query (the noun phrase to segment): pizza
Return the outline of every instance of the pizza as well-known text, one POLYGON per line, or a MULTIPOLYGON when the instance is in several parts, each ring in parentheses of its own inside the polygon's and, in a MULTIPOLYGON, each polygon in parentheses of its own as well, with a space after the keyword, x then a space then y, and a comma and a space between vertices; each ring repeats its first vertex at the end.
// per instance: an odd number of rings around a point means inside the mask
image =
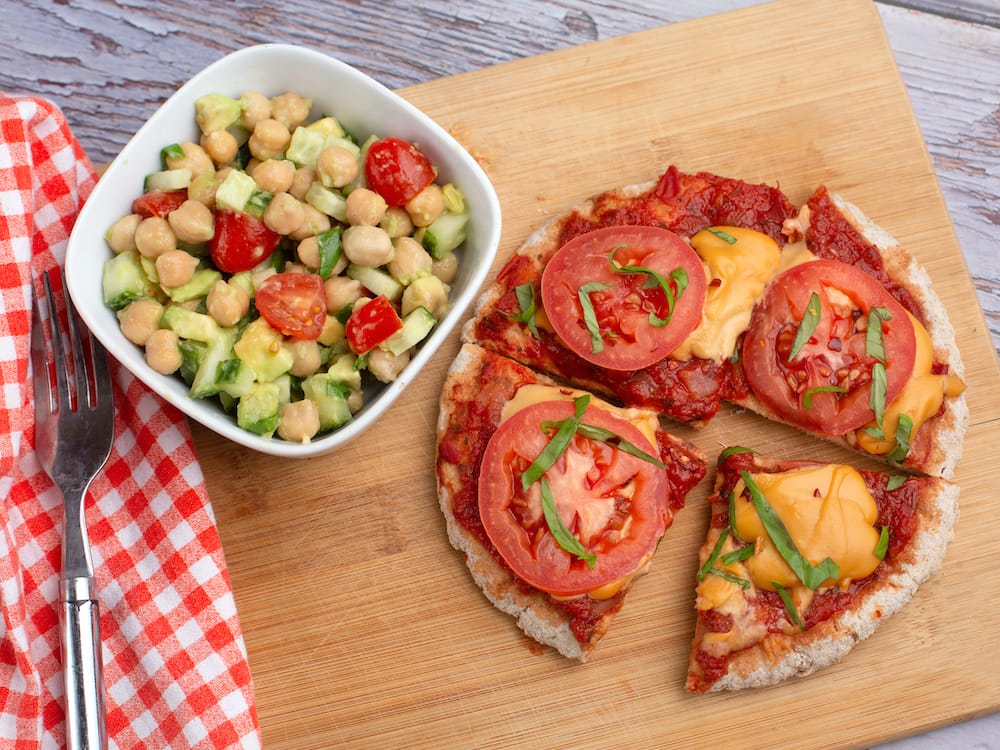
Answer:
POLYGON ((849 465, 799 461, 777 461, 744 449, 731 449, 721 454, 709 503, 712 511, 708 535, 700 550, 696 603, 697 618, 685 688, 692 693, 759 687, 809 673, 836 662, 910 599, 919 585, 940 567, 957 518, 958 486, 941 478, 877 471, 861 471, 849 465))
MULTIPOLYGON (((462 552, 477 584, 497 607, 515 617, 523 631, 567 656, 584 659, 603 636, 688 493, 706 473, 703 451, 669 432, 672 422, 702 428, 724 407, 752 412, 882 462, 882 474, 855 471, 849 486, 865 493, 870 527, 859 533, 860 545, 887 530, 890 553, 865 575, 829 576, 811 588, 787 581, 779 595, 768 580, 731 600, 756 616, 728 620, 699 593, 699 618, 689 687, 693 692, 766 684, 828 664, 912 594, 912 589, 938 565, 957 512, 957 487, 951 483, 968 420, 961 360, 947 315, 922 265, 856 207, 821 186, 799 207, 777 187, 670 166, 657 181, 608 190, 560 214, 534 232, 504 264, 462 328, 462 350, 451 366, 441 393, 436 462, 439 497, 452 544, 462 552), (897 573, 911 586, 895 599, 878 594, 897 573), (795 632, 789 607, 770 606, 789 598, 807 628, 795 632), (650 514, 644 488, 654 487, 658 511, 650 514), (897 496, 922 503, 921 512, 895 502, 897 496), (771 666, 752 662, 762 652, 776 657, 771 666), (701 648, 706 638, 733 646, 701 648), (925 561, 912 570, 905 567, 910 556, 925 561), (779 639, 791 654, 777 659, 779 639)), ((787 468, 749 452, 761 472, 787 468)), ((713 514, 707 553, 719 542, 718 512, 713 514)), ((823 563, 802 543, 809 566, 823 563)), ((715 572, 698 589, 719 586, 715 572)), ((730 481, 725 460, 716 481, 730 481)))

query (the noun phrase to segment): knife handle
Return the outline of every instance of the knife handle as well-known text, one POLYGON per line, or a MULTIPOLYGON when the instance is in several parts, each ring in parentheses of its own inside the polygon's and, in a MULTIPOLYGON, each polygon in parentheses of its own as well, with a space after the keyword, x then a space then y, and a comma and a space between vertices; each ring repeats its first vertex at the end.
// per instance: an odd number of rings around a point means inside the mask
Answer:
POLYGON ((78 577, 63 580, 61 603, 61 637, 65 694, 65 733, 67 750, 107 750, 107 739, 105 705, 105 690, 103 682, 99 609, 94 578, 78 577))

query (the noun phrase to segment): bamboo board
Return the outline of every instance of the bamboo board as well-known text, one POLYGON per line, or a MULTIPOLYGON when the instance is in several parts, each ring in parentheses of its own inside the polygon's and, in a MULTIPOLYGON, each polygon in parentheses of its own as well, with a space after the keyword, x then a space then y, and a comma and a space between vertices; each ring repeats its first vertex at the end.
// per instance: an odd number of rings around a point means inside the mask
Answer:
MULTIPOLYGON (((695 489, 609 633, 586 665, 570 662, 524 638, 511 620, 490 605, 471 581, 463 561, 448 543, 433 484, 434 430, 443 375, 458 347, 457 333, 376 427, 341 451, 300 462, 262 456, 195 427, 195 438, 218 519, 250 658, 266 748, 620 748, 718 746, 794 748, 863 746, 1000 709, 1000 583, 992 557, 1000 520, 993 508, 996 429, 1000 421, 1000 370, 924 144, 874 6, 866 0, 780 2, 583 46, 412 87, 401 92, 455 134, 483 164, 501 196, 505 231, 494 272, 531 231, 553 214, 608 186, 653 180, 670 164, 779 185, 797 203, 822 183, 856 203, 906 245, 924 263, 950 313, 965 362, 972 419, 960 468, 962 516, 943 568, 907 606, 835 667, 779 686, 737 694, 691 697, 682 689, 691 634, 696 553, 707 526, 706 481, 695 489)), ((722 444, 737 442, 783 457, 845 458, 837 449, 725 407, 706 431, 675 430, 714 456, 722 444)))

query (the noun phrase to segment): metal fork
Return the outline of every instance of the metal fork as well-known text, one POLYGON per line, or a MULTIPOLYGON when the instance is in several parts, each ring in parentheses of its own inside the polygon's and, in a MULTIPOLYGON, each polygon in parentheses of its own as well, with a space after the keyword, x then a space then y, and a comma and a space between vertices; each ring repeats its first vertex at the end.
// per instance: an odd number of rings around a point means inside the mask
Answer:
POLYGON ((84 498, 91 481, 107 461, 114 437, 114 409, 111 379, 106 351, 79 321, 69 294, 65 294, 69 354, 64 341, 50 278, 47 272, 42 276, 48 316, 43 324, 37 296, 33 299, 31 349, 35 404, 35 444, 40 463, 63 494, 65 511, 60 584, 60 625, 64 673, 66 745, 70 750, 105 750, 107 741, 98 598, 84 511, 84 498))

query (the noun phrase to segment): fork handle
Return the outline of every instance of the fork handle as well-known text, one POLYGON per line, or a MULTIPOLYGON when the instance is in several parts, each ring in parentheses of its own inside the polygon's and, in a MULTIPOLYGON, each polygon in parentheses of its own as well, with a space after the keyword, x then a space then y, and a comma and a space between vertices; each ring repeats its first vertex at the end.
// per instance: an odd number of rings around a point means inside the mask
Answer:
POLYGON ((63 579, 61 610, 61 630, 64 668, 66 745, 68 750, 106 750, 107 744, 104 685, 102 671, 100 620, 95 581, 91 576, 63 579))

